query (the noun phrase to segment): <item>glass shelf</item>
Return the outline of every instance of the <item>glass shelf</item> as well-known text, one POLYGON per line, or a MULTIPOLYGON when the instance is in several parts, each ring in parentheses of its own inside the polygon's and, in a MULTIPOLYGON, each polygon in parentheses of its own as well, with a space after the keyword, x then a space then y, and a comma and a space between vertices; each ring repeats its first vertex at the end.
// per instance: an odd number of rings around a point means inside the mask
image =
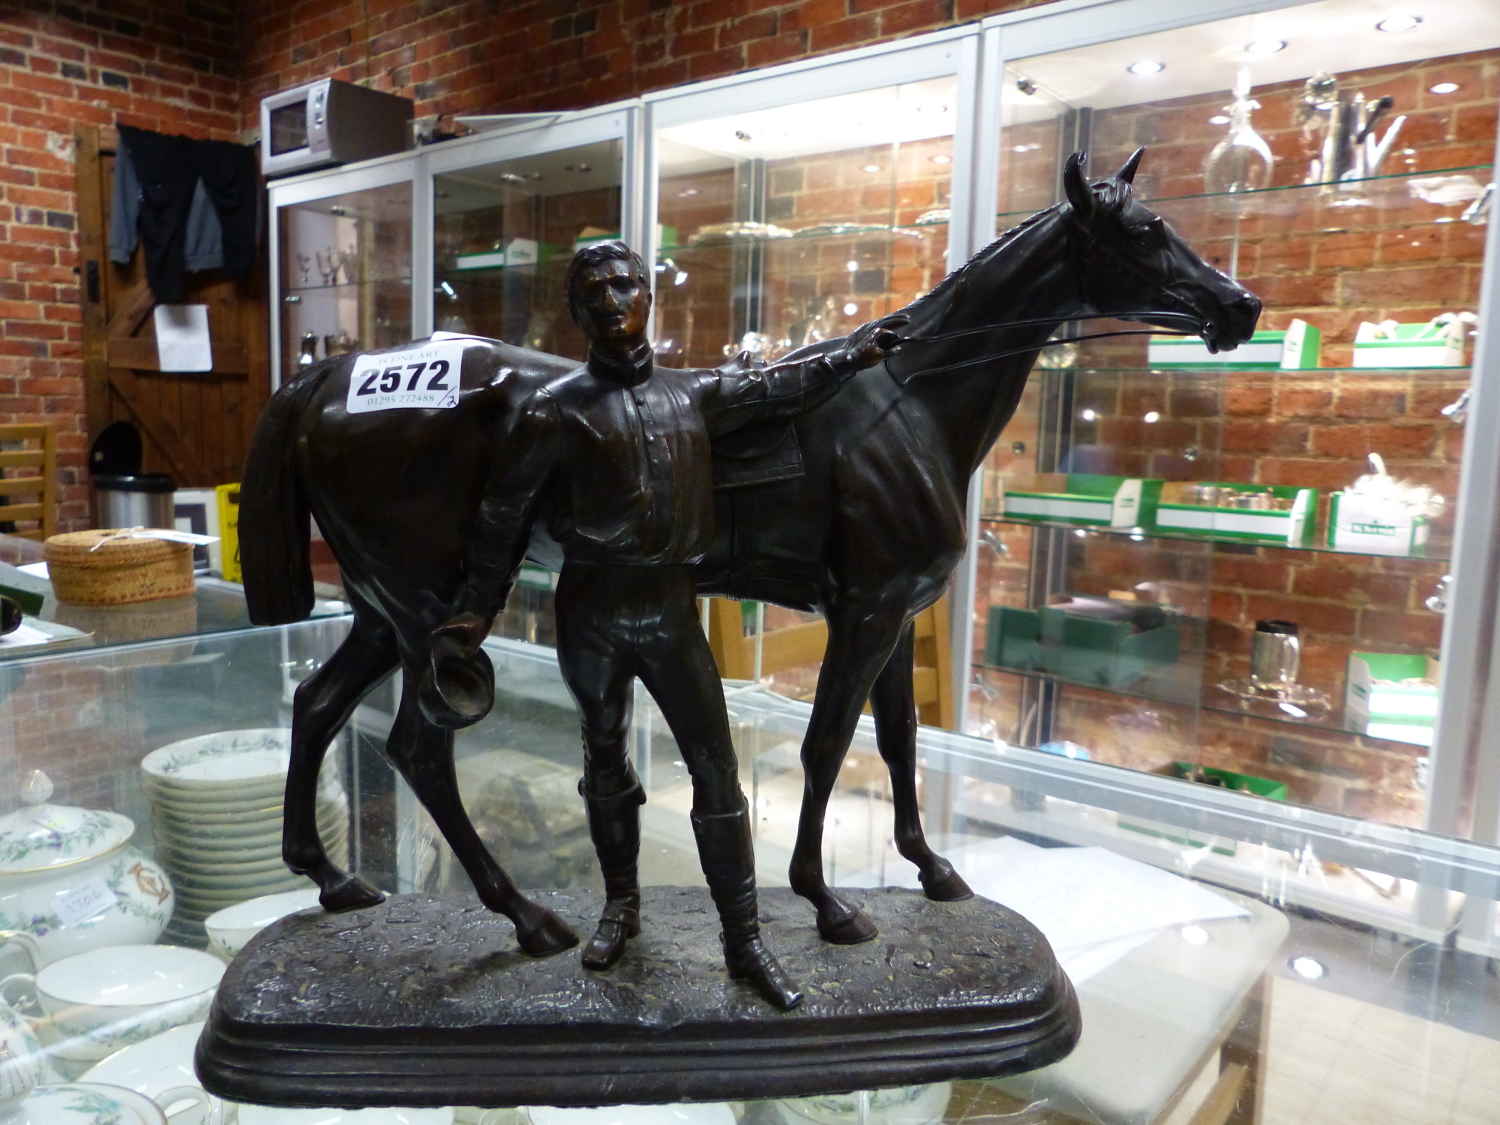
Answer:
POLYGON ((975 660, 970 663, 973 669, 1047 683, 1170 705, 1201 708, 1218 715, 1265 721, 1300 728, 1355 734, 1381 745, 1408 746, 1412 744, 1369 735, 1362 724, 1347 717, 1341 701, 1332 699, 1326 708, 1303 707, 1301 716, 1270 701, 1244 701, 1214 684, 1199 685, 1173 681, 1166 675, 1147 675, 1131 684, 1114 686, 1087 682, 1047 672, 1019 669, 975 660))
POLYGON ((1207 375, 1225 375, 1239 378, 1316 377, 1342 378, 1347 376, 1377 378, 1405 378, 1416 375, 1448 376, 1469 373, 1470 365, 1439 367, 1397 367, 1389 368, 1355 367, 1280 368, 1268 367, 1241 367, 1230 364, 1204 364, 1196 366, 1075 366, 1042 368, 1037 371, 1099 375, 1182 374, 1198 376, 1207 375))
POLYGON ((847 229, 826 230, 815 227, 791 231, 786 234, 770 237, 728 236, 716 237, 712 242, 663 244, 658 250, 660 255, 674 255, 679 253, 728 247, 738 247, 808 241, 826 242, 841 239, 856 239, 895 234, 920 237, 927 231, 943 231, 945 236, 950 223, 946 220, 933 222, 899 225, 872 224, 865 226, 850 224, 847 229))
POLYGON ((410 285, 411 280, 409 275, 397 275, 399 276, 370 278, 354 282, 339 282, 327 285, 310 283, 306 285, 286 287, 282 290, 285 295, 299 295, 324 291, 341 292, 361 292, 371 286, 380 285, 390 285, 401 286, 410 285))
POLYGON ((1420 563, 1444 563, 1448 561, 1448 545, 1444 542, 1425 556, 1390 555, 1333 548, 1323 544, 1291 544, 1249 540, 1232 536, 1221 536, 1210 533, 1189 534, 1135 527, 1128 528, 1106 527, 1063 521, 1008 519, 1002 515, 987 513, 981 515, 981 523, 1014 527, 1035 527, 1075 531, 1125 537, 1133 541, 1168 541, 1233 546, 1243 548, 1269 548, 1281 551, 1302 551, 1339 556, 1352 556, 1420 563))
MULTIPOLYGON (((1483 163, 1423 170, 1411 170, 1333 184, 1286 184, 1239 192, 1174 194, 1157 196, 1142 194, 1136 198, 1149 207, 1205 201, 1216 201, 1248 205, 1243 213, 1274 214, 1283 203, 1314 195, 1325 198, 1330 206, 1341 211, 1354 212, 1362 206, 1387 207, 1412 201, 1434 206, 1462 209, 1468 206, 1470 199, 1446 203, 1435 203, 1412 194, 1409 183, 1414 180, 1470 174, 1483 185, 1492 174, 1493 164, 1483 163)), ((1002 227, 1030 216, 1033 210, 997 212, 1002 227)))

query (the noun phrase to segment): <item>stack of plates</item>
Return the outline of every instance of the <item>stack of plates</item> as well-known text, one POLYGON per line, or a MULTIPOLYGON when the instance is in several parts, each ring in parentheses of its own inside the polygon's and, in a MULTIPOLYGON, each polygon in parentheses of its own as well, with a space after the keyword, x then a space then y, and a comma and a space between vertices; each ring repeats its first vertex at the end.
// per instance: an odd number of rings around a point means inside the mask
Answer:
MULTIPOLYGON (((291 874, 281 859, 283 798, 289 759, 289 730, 264 729, 219 732, 170 744, 152 752, 142 762, 145 790, 153 805, 157 860, 167 869, 177 894, 176 910, 164 936, 201 948, 206 939, 203 920, 220 909, 257 897, 313 886, 309 879, 291 874)), ((334 864, 348 866, 349 806, 332 761, 326 761, 317 791, 317 821, 323 844, 334 864)))

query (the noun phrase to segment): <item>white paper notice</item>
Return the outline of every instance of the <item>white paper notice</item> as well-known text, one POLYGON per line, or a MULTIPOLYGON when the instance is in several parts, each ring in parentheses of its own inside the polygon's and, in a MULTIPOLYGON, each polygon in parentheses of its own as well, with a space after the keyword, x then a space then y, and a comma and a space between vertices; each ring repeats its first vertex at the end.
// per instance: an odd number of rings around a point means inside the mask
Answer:
POLYGON ((76 926, 94 917, 116 903, 116 895, 101 876, 94 876, 70 891, 55 898, 54 908, 64 927, 76 926))
POLYGON ((459 400, 460 371, 463 353, 468 344, 462 340, 432 341, 397 352, 357 356, 351 373, 346 402, 346 411, 351 414, 405 408, 443 409, 456 406, 459 400))
POLYGON ((207 372, 212 370, 213 365, 208 322, 208 306, 201 304, 187 305, 157 305, 154 310, 154 323, 160 370, 164 372, 207 372))
POLYGON ((58 638, 53 635, 23 623, 9 634, 0 635, 0 648, 7 647, 24 647, 50 643, 58 638))

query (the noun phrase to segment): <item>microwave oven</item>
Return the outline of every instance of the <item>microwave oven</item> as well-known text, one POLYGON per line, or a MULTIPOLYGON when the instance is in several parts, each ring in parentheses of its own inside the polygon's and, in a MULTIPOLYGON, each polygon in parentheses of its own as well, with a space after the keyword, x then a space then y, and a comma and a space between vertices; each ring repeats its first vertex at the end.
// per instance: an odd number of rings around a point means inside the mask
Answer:
POLYGON ((405 150, 412 146, 413 100, 329 78, 323 79, 261 99, 261 122, 262 173, 269 177, 328 165, 348 163, 405 150))

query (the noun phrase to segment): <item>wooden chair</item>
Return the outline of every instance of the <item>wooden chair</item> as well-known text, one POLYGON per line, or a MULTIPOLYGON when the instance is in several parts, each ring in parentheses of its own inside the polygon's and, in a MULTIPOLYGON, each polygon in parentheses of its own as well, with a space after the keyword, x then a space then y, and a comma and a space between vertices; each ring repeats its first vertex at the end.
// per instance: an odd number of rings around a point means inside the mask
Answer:
POLYGON ((57 508, 57 477, 55 427, 49 423, 31 424, 0 424, 0 507, 0 525, 33 524, 29 529, 16 528, 9 534, 42 541, 54 534, 57 508))
MULTIPOLYGON (((920 723, 953 730, 953 702, 948 600, 946 596, 915 618, 914 692, 920 723)), ((709 610, 709 643, 723 678, 747 680, 754 678, 754 636, 745 636, 740 602, 723 598, 711 598, 709 610)), ((827 624, 821 620, 766 631, 762 646, 762 675, 821 660, 827 645, 827 624)))

